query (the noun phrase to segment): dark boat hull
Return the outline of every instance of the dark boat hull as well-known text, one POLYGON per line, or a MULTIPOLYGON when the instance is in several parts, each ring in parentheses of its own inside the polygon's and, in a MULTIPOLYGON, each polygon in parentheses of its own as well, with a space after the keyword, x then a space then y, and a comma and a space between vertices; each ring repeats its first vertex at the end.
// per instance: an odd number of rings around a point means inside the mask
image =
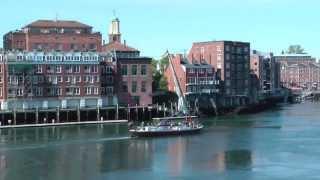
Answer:
POLYGON ((174 136, 187 135, 196 134, 200 132, 202 128, 196 128, 198 129, 189 130, 173 131, 152 131, 146 132, 136 131, 130 132, 133 137, 152 137, 169 136, 174 136))

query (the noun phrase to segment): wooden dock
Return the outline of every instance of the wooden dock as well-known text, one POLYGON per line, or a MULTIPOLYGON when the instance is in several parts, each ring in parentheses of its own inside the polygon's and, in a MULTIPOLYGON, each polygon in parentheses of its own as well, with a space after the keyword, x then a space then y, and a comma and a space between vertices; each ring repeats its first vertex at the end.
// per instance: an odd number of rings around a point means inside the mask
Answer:
POLYGON ((28 124, 16 125, 12 125, 0 126, 0 129, 11 128, 18 128, 35 127, 39 127, 56 126, 60 126, 77 125, 94 124, 101 124, 118 123, 126 123, 129 121, 127 120, 108 120, 106 121, 91 121, 75 122, 71 122, 57 123, 53 123, 35 124, 28 124))

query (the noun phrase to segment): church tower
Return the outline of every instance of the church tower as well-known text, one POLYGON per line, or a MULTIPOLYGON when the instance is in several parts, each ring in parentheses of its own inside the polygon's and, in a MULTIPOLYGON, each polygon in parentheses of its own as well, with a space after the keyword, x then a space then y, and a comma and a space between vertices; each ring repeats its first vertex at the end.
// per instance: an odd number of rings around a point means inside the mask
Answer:
POLYGON ((109 43, 113 43, 116 42, 121 43, 121 39, 120 26, 120 22, 118 18, 117 18, 113 20, 112 20, 109 30, 109 43))

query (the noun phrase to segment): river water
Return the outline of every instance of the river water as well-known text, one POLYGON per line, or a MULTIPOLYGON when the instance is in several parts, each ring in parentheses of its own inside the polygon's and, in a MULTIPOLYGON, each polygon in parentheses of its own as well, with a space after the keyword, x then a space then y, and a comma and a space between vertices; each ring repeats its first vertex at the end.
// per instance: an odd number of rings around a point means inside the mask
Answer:
POLYGON ((258 114, 204 119, 205 128, 202 134, 179 137, 147 138, 129 138, 126 125, 113 124, 34 128, 8 129, 0 129, 0 180, 23 180, 52 179, 59 180, 66 179, 70 180, 131 179, 241 179, 245 180, 252 179, 320 179, 320 104, 310 103, 281 106, 258 114))

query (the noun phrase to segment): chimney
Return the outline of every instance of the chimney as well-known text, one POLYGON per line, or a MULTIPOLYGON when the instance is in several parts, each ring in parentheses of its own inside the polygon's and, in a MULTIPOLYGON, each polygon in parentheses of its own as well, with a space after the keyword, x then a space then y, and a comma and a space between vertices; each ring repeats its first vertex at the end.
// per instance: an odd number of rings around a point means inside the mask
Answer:
POLYGON ((103 40, 103 45, 105 45, 105 40, 103 40))
POLYGON ((126 44, 126 40, 124 40, 124 44, 125 48, 127 45, 126 44))

